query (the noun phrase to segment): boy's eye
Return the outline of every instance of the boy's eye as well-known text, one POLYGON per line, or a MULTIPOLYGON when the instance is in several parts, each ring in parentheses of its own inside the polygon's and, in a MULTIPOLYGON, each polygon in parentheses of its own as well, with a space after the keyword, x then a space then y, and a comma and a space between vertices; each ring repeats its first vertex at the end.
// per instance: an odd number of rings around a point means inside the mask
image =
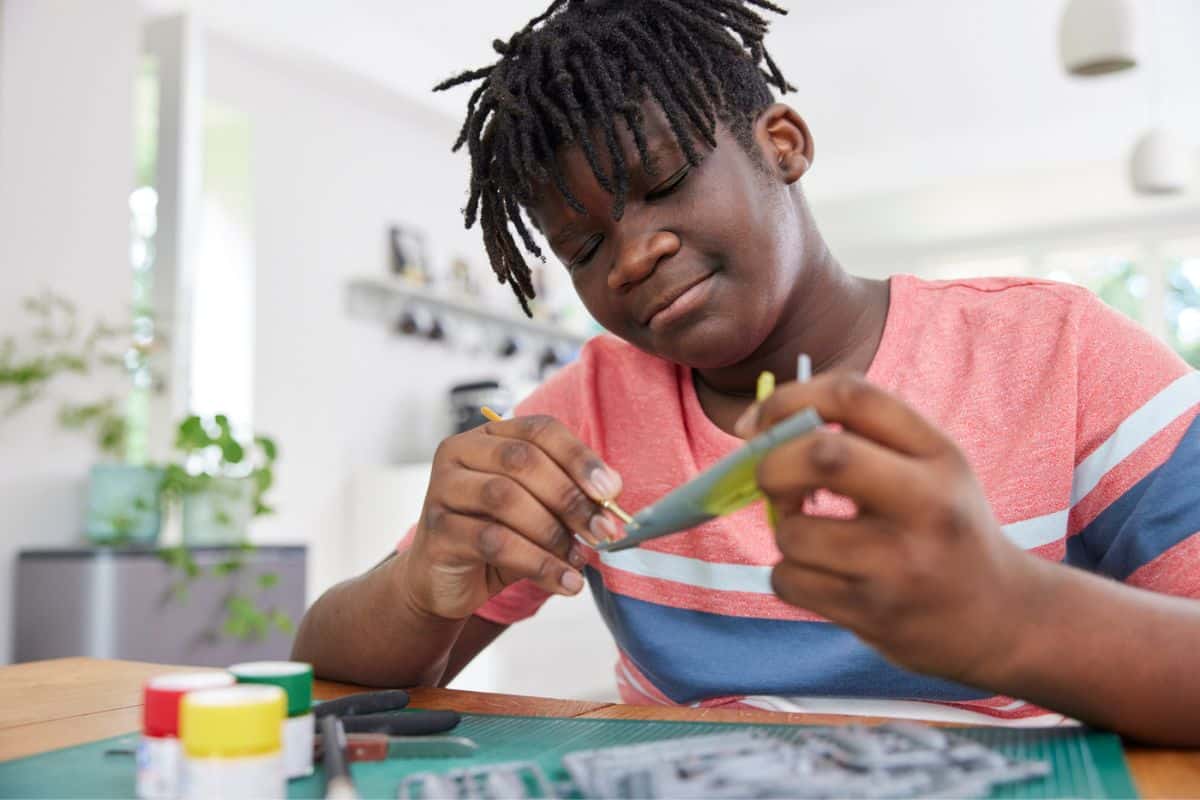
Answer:
POLYGON ((600 234, 596 234, 588 239, 580 250, 568 264, 568 269, 573 269, 587 263, 599 248, 603 238, 600 234))
POLYGON ((651 190, 646 196, 647 201, 653 201, 669 195, 677 189, 688 175, 691 168, 691 164, 686 164, 673 174, 662 183, 651 190))

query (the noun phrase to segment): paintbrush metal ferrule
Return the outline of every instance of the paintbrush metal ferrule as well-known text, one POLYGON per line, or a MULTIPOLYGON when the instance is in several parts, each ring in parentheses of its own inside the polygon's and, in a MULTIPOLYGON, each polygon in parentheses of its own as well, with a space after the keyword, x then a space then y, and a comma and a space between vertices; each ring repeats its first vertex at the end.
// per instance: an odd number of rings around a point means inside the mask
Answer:
POLYGON ((626 512, 612 500, 602 500, 601 506, 615 515, 627 526, 633 525, 636 528, 636 523, 633 517, 626 512))

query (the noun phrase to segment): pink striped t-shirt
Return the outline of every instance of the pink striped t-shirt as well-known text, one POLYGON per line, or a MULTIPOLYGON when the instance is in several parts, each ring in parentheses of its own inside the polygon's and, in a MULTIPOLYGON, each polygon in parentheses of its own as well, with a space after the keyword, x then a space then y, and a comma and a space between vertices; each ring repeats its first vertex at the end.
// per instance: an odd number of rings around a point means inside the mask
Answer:
MULTIPOLYGON (((966 452, 1005 535, 1030 552, 1160 592, 1199 597, 1200 589, 1200 376, 1159 341, 1079 287, 1039 280, 1008 278, 930 282, 903 275, 892 277, 890 306, 881 343, 866 378, 904 399, 948 433, 966 452)), ((754 506, 686 533, 613 555, 591 552, 586 571, 596 602, 621 651, 615 673, 625 702, 811 708, 813 697, 933 702, 1000 719, 1036 718, 1045 713, 1031 705, 896 668, 847 631, 774 596, 768 577, 779 556, 760 506, 754 506)), ((561 420, 623 476, 623 507, 637 511, 710 465, 742 443, 709 421, 698 401, 689 369, 643 353, 617 338, 602 336, 587 343, 579 359, 543 385, 517 409, 517 414, 550 414, 561 420)), ((476 613, 483 618, 509 625, 535 613, 547 596, 527 581, 508 587, 476 613)), ((818 497, 815 514, 834 515, 848 511, 831 496, 818 497)))

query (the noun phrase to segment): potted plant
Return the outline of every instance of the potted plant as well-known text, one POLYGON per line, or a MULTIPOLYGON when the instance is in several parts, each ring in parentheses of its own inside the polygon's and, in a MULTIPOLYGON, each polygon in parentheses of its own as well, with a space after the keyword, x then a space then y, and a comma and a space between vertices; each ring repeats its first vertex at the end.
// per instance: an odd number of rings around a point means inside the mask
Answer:
POLYGON ((182 456, 182 463, 168 465, 163 486, 170 495, 179 499, 182 513, 182 539, 185 547, 212 545, 241 545, 247 541, 249 523, 256 516, 272 513, 272 509, 265 504, 264 496, 273 483, 273 468, 277 453, 275 442, 266 436, 255 436, 246 445, 236 437, 229 419, 223 414, 208 419, 193 414, 182 421, 177 430, 175 446, 182 456))
POLYGON ((276 608, 263 606, 261 595, 275 585, 279 576, 272 572, 259 574, 252 584, 237 577, 245 565, 245 557, 256 549, 248 540, 248 526, 252 518, 274 512, 264 499, 273 482, 277 447, 273 439, 265 436, 248 437, 248 441, 240 440, 226 414, 205 418, 193 414, 179 423, 174 446, 181 456, 180 463, 167 465, 163 485, 165 495, 179 501, 182 520, 182 544, 159 552, 165 563, 179 574, 172 591, 177 601, 186 602, 192 584, 206 576, 213 580, 231 580, 218 633, 236 640, 248 641, 265 638, 273 629, 290 634, 293 624, 288 614, 276 608), (191 548, 217 545, 227 549, 219 562, 206 569, 198 564, 191 548))
POLYGON ((27 341, 20 348, 11 336, 0 345, 0 388, 12 395, 3 408, 3 417, 9 417, 42 397, 59 376, 96 377, 106 371, 114 371, 134 384, 128 403, 122 405, 112 395, 93 402, 62 403, 57 419, 66 428, 91 432, 103 460, 92 468, 84 535, 95 543, 109 545, 132 544, 151 546, 157 541, 161 525, 161 499, 162 469, 146 463, 144 447, 131 440, 129 418, 156 384, 148 366, 153 336, 137 337, 131 328, 115 327, 97 319, 88 329, 81 325, 75 303, 49 290, 24 299, 22 305, 33 326, 27 341))
POLYGON ((128 545, 151 547, 157 543, 162 525, 164 468, 148 463, 138 463, 129 453, 127 420, 117 409, 115 401, 110 399, 88 405, 64 406, 60 413, 60 421, 66 428, 94 428, 98 448, 108 459, 97 462, 90 470, 87 510, 84 533, 91 542, 103 545, 128 545))

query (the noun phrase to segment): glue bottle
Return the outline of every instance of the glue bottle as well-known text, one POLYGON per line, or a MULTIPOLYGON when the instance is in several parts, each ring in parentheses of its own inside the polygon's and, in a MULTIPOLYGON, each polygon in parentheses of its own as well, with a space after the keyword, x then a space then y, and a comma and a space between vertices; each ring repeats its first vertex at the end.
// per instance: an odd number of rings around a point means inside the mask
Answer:
POLYGON ((315 726, 312 712, 313 670, 310 664, 300 662, 263 661, 238 664, 228 668, 239 684, 260 684, 273 685, 283 689, 287 696, 287 717, 283 723, 283 747, 286 778, 291 779, 312 776, 315 726))
POLYGON ((226 688, 193 691, 184 696, 180 712, 180 732, 184 755, 182 794, 184 800, 260 800, 264 798, 284 798, 286 793, 281 735, 287 700, 284 691, 276 686, 254 685, 239 685, 226 688))
POLYGON ((225 672, 172 673, 152 678, 145 684, 143 694, 143 734, 137 750, 137 769, 136 786, 137 796, 143 800, 176 800, 179 796, 180 773, 182 768, 182 755, 179 737, 179 710, 182 697, 189 691, 230 686, 235 682, 233 676, 225 672))

